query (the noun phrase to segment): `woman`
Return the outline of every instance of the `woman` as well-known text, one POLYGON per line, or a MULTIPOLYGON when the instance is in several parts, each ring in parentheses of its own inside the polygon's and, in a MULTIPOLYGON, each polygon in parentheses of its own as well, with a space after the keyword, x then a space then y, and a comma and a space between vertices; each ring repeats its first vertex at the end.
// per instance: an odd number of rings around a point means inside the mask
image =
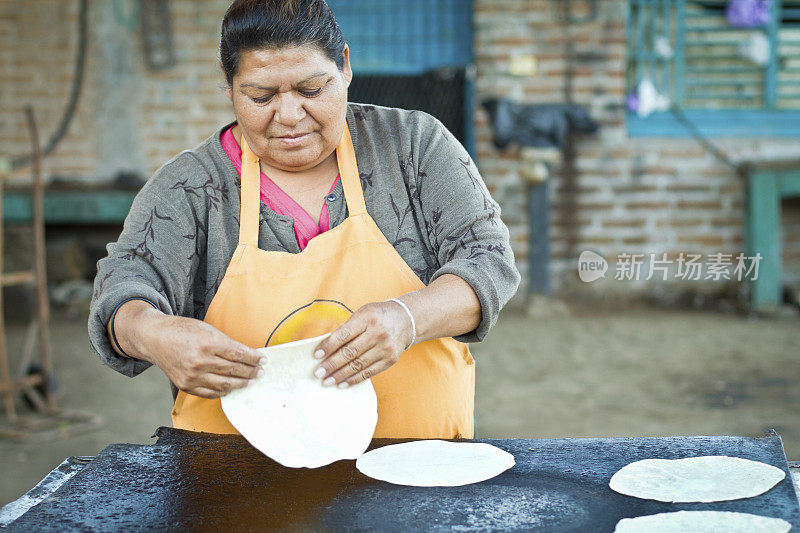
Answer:
POLYGON ((137 195, 118 241, 108 246, 108 256, 99 262, 89 325, 92 347, 109 366, 132 377, 152 364, 161 367, 178 391, 172 417, 176 427, 219 433, 236 432, 221 411, 219 397, 269 370, 269 361, 261 363, 256 348, 333 332, 315 351, 319 362, 315 374, 325 386, 346 387, 371 378, 378 397, 379 418, 375 437, 456 438, 473 436, 474 363, 463 341, 481 341, 520 282, 499 210, 465 150, 439 122, 425 113, 347 103, 347 88, 352 78, 348 48, 328 6, 321 0, 236 0, 229 8, 222 23, 221 62, 236 119, 192 150, 184 151, 160 168, 137 195))

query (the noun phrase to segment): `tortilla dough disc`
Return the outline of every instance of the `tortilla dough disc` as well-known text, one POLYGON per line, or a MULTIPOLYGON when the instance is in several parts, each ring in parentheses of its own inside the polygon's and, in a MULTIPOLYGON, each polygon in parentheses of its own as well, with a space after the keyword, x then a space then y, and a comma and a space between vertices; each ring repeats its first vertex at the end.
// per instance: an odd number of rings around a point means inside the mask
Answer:
POLYGON ((319 361, 313 357, 314 348, 328 335, 318 337, 292 342, 258 350, 267 358, 263 376, 254 380, 246 387, 232 391, 221 399, 222 408, 232 425, 258 450, 284 466, 317 468, 342 459, 355 459, 365 451, 371 441, 377 422, 377 398, 370 379, 340 390, 337 386, 323 386, 321 380, 312 374, 319 361))
POLYGON ((610 488, 617 492, 635 497, 666 502, 699 502, 703 503, 732 500, 757 496, 766 492, 785 478, 785 472, 777 467, 763 463, 736 457, 720 456, 702 456, 674 460, 664 459, 648 459, 634 462, 627 465, 614 474, 609 483, 610 488))
POLYGON ((370 451, 358 458, 356 462, 357 469, 367 476, 399 485, 422 486, 457 486, 480 482, 494 477, 515 465, 514 455, 491 445, 483 443, 454 442, 432 439, 384 446, 370 451))
POLYGON ((624 519, 618 522, 614 533, 684 533, 688 531, 693 531, 707 533, 784 533, 790 531, 791 523, 781 519, 736 512, 704 511, 679 511, 624 519))

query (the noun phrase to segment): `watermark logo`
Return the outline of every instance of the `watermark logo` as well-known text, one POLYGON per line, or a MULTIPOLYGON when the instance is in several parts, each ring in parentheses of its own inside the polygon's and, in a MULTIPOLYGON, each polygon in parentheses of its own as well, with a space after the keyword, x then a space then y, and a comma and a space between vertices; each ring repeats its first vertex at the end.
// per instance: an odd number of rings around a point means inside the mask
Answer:
MULTIPOLYGON (((649 281, 655 277, 665 281, 671 278, 687 281, 697 281, 704 280, 719 281, 723 280, 754 281, 758 279, 760 261, 764 258, 760 253, 750 257, 744 254, 714 253, 707 255, 680 252, 675 259, 669 259, 667 254, 621 253, 617 255, 614 267, 614 279, 618 281, 649 281)), ((610 265, 603 257, 592 251, 584 251, 579 255, 578 266, 579 279, 584 282, 591 282, 603 277, 610 265)))
POLYGON ((603 257, 592 251, 587 250, 581 253, 578 260, 578 273, 582 282, 592 282, 603 277, 608 269, 608 263, 603 257))

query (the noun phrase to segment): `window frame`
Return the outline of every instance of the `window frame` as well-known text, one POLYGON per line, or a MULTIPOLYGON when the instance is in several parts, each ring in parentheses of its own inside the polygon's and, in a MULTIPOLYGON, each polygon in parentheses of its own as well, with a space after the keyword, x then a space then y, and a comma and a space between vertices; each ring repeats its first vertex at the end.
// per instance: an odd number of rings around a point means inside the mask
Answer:
MULTIPOLYGON (((800 137, 800 109, 777 107, 779 63, 779 30, 784 27, 795 28, 800 26, 784 25, 782 19, 784 8, 781 0, 772 0, 770 22, 764 30, 770 44, 770 61, 764 68, 764 105, 760 108, 700 109, 682 109, 683 116, 693 124, 703 136, 713 137, 800 137)), ((656 111, 645 117, 638 116, 635 112, 627 111, 626 124, 629 137, 651 137, 690 138, 692 134, 671 111, 656 111)), ((685 8, 687 0, 670 0, 668 4, 675 6, 676 39, 673 72, 669 79, 674 89, 673 99, 681 102, 683 86, 683 50, 684 38, 681 33, 685 28, 686 17, 685 8)), ((642 24, 641 15, 633 22, 634 8, 654 4, 651 0, 628 0, 626 31, 629 69, 636 60, 636 72, 637 82, 642 69, 642 56, 635 58, 630 55, 637 44, 637 37, 634 33, 636 23, 642 24)), ((653 8, 656 16, 665 3, 661 3, 661 7, 653 8)), ((792 7, 788 9, 794 12, 800 9, 792 7)), ((668 27, 670 22, 661 22, 668 27)), ((647 8, 648 14, 654 12, 647 8)))

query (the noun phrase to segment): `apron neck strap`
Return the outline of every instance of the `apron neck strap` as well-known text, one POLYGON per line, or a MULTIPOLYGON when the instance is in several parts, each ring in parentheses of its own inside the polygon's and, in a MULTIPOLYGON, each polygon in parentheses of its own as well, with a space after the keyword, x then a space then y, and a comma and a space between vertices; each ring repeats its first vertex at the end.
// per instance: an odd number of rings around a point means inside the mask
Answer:
MULTIPOLYGON (((242 160, 241 173, 240 228, 239 243, 251 245, 257 247, 259 230, 260 188, 260 169, 258 157, 252 152, 242 134, 241 138, 242 160)), ((348 209, 350 215, 367 214, 366 208, 349 127, 345 124, 344 132, 336 151, 337 162, 348 209)))
POLYGON ((357 166, 355 153, 348 125, 346 122, 341 141, 336 150, 337 162, 348 208, 349 216, 358 215, 367 213, 359 172, 357 166))
POLYGON ((260 169, 258 157, 252 152, 243 135, 241 136, 242 161, 240 178, 241 186, 240 209, 240 224, 239 243, 250 245, 254 247, 258 247, 260 198, 260 169))

